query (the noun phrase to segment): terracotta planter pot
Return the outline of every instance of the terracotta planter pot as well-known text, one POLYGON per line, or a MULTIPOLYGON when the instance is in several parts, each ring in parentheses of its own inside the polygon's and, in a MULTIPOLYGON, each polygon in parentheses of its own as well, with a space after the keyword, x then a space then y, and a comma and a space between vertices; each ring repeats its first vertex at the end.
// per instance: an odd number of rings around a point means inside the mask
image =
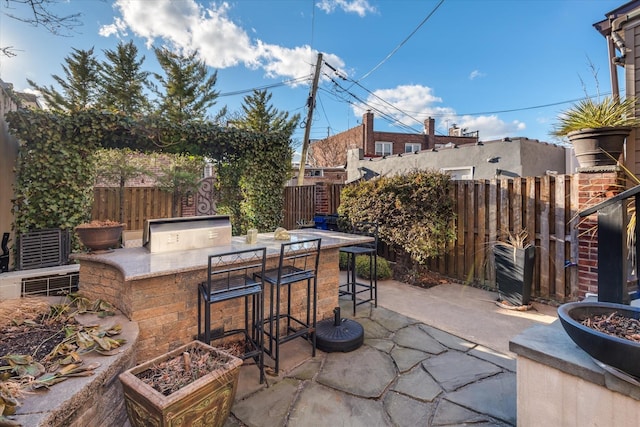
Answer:
POLYGON ((117 224, 115 225, 102 225, 96 226, 82 225, 75 228, 75 230, 82 244, 88 249, 93 252, 111 249, 119 246, 124 225, 122 224, 117 224))
POLYGON ((583 129, 578 131, 570 132, 567 136, 574 147, 576 157, 581 167, 591 167, 598 166, 615 165, 617 160, 623 152, 624 144, 626 138, 631 131, 631 127, 604 127, 606 128, 588 129, 583 129), (609 153, 613 158, 609 157, 606 153, 609 153))
POLYGON ((120 374, 119 378, 122 383, 127 411, 131 425, 135 427, 158 426, 178 426, 182 427, 195 426, 223 426, 228 417, 235 397, 240 367, 243 363, 241 359, 199 341, 194 341, 170 352, 139 365, 120 374), (226 361, 223 367, 213 371, 167 396, 159 392, 141 380, 136 375, 162 362, 179 356, 186 351, 191 351, 197 347, 209 351, 212 357, 222 358, 226 361))

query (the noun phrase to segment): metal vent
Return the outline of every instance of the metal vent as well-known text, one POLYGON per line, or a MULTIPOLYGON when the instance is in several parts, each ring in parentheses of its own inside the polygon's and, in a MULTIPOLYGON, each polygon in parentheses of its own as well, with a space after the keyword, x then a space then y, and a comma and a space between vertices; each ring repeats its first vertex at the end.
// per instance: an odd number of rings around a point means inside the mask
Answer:
POLYGON ((21 283, 22 289, 22 296, 32 295, 55 296, 78 291, 79 273, 76 272, 65 275, 56 275, 28 278, 22 279, 21 283))
POLYGON ((70 238, 68 230, 52 229, 44 229, 34 231, 19 236, 17 240, 18 253, 17 254, 17 264, 18 270, 25 270, 46 267, 58 266, 67 264, 70 250, 70 238))

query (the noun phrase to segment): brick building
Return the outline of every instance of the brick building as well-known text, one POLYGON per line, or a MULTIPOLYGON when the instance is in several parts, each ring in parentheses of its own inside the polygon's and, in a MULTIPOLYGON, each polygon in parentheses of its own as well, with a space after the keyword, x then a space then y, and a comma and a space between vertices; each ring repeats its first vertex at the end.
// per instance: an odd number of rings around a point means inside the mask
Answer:
POLYGON ((317 167, 328 167, 345 166, 347 151, 351 149, 362 149, 365 157, 380 157, 391 155, 415 152, 434 148, 438 145, 454 144, 452 145, 475 144, 478 140, 478 136, 464 136, 463 130, 454 126, 449 131, 449 135, 435 135, 435 120, 430 117, 424 121, 424 132, 419 134, 374 131, 374 115, 370 110, 363 115, 362 124, 322 140, 313 141, 310 147, 310 163, 317 167))

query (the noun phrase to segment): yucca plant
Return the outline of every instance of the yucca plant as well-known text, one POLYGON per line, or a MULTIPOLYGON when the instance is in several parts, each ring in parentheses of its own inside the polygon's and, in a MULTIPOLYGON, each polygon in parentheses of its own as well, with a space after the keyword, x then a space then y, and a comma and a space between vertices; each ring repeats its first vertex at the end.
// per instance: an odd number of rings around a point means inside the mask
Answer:
POLYGON ((557 124, 552 134, 560 137, 565 136, 574 131, 585 129, 594 129, 606 127, 634 127, 640 125, 640 120, 635 116, 635 112, 637 101, 635 98, 627 98, 621 101, 612 96, 607 96, 603 98, 586 98, 580 101, 559 116, 557 124))

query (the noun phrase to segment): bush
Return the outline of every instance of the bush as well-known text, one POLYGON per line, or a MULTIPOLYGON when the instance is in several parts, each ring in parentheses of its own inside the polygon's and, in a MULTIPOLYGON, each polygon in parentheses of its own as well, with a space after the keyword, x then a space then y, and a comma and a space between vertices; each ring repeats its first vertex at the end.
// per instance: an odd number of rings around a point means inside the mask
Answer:
POLYGON ((346 270, 347 268, 348 257, 346 253, 340 252, 339 255, 339 269, 342 270, 346 270))
MULTIPOLYGON (((366 279, 370 279, 370 264, 369 257, 361 255, 356 257, 356 274, 360 277, 366 279)), ((377 280, 383 280, 390 279, 392 275, 391 269, 387 260, 381 257, 377 256, 377 280)))
POLYGON ((346 186, 341 192, 341 203, 337 212, 353 223, 362 221, 377 222, 380 240, 409 254, 416 263, 425 264, 430 257, 437 257, 444 254, 448 245, 455 240, 455 216, 453 196, 449 193, 450 175, 435 171, 415 171, 399 176, 383 177, 346 186))
MULTIPOLYGON (((369 267, 369 257, 364 255, 360 255, 356 257, 356 272, 357 276, 368 280, 370 276, 369 267)), ((384 258, 377 256, 377 277, 380 281, 392 278, 392 271, 388 261, 384 258)), ((340 270, 347 270, 347 254, 341 252, 339 255, 339 266, 340 270)))

